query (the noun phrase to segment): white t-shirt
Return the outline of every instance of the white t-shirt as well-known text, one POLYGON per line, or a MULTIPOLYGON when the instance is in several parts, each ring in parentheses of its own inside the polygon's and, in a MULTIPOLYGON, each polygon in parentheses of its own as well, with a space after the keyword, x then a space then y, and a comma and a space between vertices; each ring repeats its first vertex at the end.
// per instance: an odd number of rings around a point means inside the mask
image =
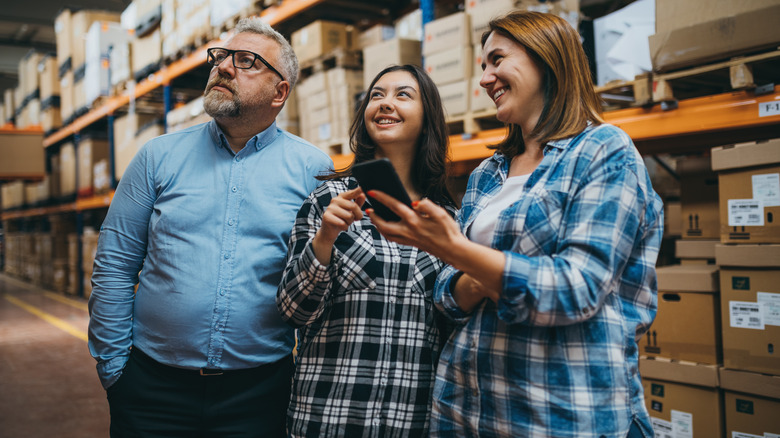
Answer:
POLYGON ((507 178, 500 191, 489 200, 485 208, 479 214, 472 223, 466 233, 468 238, 477 243, 490 247, 493 242, 495 227, 498 221, 499 214, 513 203, 519 200, 523 192, 523 187, 531 175, 529 174, 507 178))

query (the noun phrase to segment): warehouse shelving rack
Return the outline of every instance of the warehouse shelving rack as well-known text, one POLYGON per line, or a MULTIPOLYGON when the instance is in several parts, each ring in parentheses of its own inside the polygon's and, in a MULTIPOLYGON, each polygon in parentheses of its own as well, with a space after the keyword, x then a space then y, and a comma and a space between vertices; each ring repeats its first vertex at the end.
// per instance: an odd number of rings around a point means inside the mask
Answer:
MULTIPOLYGON (((645 155, 698 153, 706 151, 712 146, 777 137, 780 130, 780 86, 774 86, 767 94, 757 95, 755 91, 738 91, 681 100, 671 107, 659 104, 609 111, 604 114, 606 121, 620 127, 631 136, 641 153, 645 155)), ((138 83, 133 90, 109 99, 101 105, 44 139, 43 148, 51 148, 68 139, 73 139, 77 146, 81 132, 99 122, 107 120, 109 139, 112 133, 113 115, 132 101, 162 89, 165 113, 171 109, 172 81, 204 66, 206 57, 206 48, 221 41, 215 40, 156 72, 138 83)), ((454 175, 467 175, 478 162, 494 153, 487 146, 500 142, 506 134, 506 127, 468 134, 450 136, 451 155, 454 175)), ((323 10, 333 11, 333 5, 354 5, 358 3, 342 0, 288 0, 280 5, 267 8, 260 15, 273 26, 284 25, 286 29, 296 29, 316 19, 329 19, 323 10)), ((77 234, 83 233, 83 211, 109 207, 114 192, 111 192, 59 205, 4 212, 0 213, 0 219, 4 221, 64 213, 76 212, 77 234)), ((430 21, 433 16, 433 0, 421 0, 423 21, 430 21)), ((378 0, 370 6, 363 3, 351 13, 364 14, 366 6, 379 14, 385 2, 378 0)), ((347 155, 332 156, 335 168, 342 168, 348 165, 353 157, 347 155)), ((113 181, 113 158, 110 156, 111 173, 113 181)), ((79 295, 83 294, 79 280, 79 295)))

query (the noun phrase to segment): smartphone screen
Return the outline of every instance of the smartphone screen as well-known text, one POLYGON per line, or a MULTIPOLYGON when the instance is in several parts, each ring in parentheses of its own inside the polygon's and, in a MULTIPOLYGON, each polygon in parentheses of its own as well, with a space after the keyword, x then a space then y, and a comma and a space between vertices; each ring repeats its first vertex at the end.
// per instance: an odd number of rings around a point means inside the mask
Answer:
MULTIPOLYGON (((356 164, 352 168, 352 175, 357 179, 358 183, 365 193, 370 190, 376 190, 381 191, 395 198, 405 204, 411 207, 411 201, 398 175, 389 159, 382 158, 356 164)), ((371 206, 379 216, 388 221, 397 221, 401 218, 384 205, 375 200, 369 198, 369 202, 371 206)))

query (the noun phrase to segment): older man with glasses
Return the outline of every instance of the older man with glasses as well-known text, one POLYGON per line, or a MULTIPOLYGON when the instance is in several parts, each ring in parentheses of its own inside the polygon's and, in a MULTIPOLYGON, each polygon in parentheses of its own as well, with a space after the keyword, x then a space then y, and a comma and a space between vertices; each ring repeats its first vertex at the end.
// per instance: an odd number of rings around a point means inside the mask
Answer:
POLYGON ((278 128, 275 121, 297 80, 298 62, 287 40, 269 26, 256 18, 242 20, 224 47, 209 48, 207 60, 212 67, 204 97, 204 108, 213 121, 150 140, 136 155, 120 181, 100 233, 92 280, 93 290, 90 299, 89 348, 109 400, 112 437, 228 437, 283 437, 292 370, 293 330, 281 320, 274 303, 293 222, 300 205, 317 184, 315 176, 333 166, 328 156, 311 144, 278 128))

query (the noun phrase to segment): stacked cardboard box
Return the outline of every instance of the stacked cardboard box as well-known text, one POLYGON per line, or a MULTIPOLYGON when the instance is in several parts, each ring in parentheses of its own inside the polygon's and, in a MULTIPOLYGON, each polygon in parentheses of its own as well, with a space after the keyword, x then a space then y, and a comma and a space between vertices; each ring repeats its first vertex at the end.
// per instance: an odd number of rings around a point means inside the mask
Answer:
POLYGON ((15 123, 17 128, 40 127, 41 102, 40 97, 40 89, 38 69, 38 64, 43 57, 43 54, 31 50, 20 60, 18 65, 19 89, 15 110, 15 123))
POLYGON ((93 227, 85 227, 82 236, 82 278, 83 286, 82 290, 84 298, 88 298, 91 294, 92 288, 91 280, 94 261, 97 248, 98 234, 93 227))
POLYGON ((768 49, 775 49, 780 41, 780 28, 776 25, 780 14, 780 4, 775 0, 754 0, 743 2, 736 2, 725 0, 691 0, 682 2, 677 0, 656 0, 656 34, 649 37, 650 54, 654 71, 667 71, 723 59, 757 50, 768 49))
POLYGON ((469 86, 473 71, 473 47, 471 43, 470 28, 470 19, 468 14, 460 12, 430 22, 425 25, 425 38, 423 42, 422 49, 425 70, 438 86, 446 116, 450 117, 466 113, 469 108, 469 86))
POLYGON ((41 126, 45 134, 48 135, 62 127, 62 122, 60 104, 60 84, 58 74, 57 60, 55 55, 47 54, 39 61, 38 68, 40 91, 41 110, 40 121, 41 126))
POLYGON ((57 51, 58 74, 60 81, 60 101, 61 117, 64 124, 69 124, 76 117, 85 111, 86 107, 84 103, 84 79, 86 72, 86 42, 87 34, 92 24, 97 21, 119 22, 121 17, 119 13, 91 10, 84 10, 73 12, 64 8, 55 19, 55 30, 57 51))
POLYGON ((85 69, 83 87, 76 87, 80 90, 84 90, 82 94, 74 96, 74 104, 78 113, 85 112, 101 103, 103 98, 110 96, 112 89, 110 77, 113 73, 113 67, 110 62, 111 58, 110 54, 116 46, 121 50, 128 45, 129 34, 118 22, 104 21, 95 21, 91 25, 86 35, 85 62, 85 69))
POLYGON ((139 138, 139 133, 142 133, 142 128, 146 128, 151 131, 156 135, 161 135, 163 130, 160 124, 162 115, 161 112, 151 113, 142 113, 133 111, 124 115, 116 117, 114 121, 114 175, 117 180, 121 179, 127 167, 132 159, 145 142, 144 138, 139 138))
POLYGON ((206 0, 162 0, 161 22, 160 26, 162 39, 162 55, 166 58, 175 58, 179 52, 190 50, 200 46, 207 41, 212 32, 210 12, 211 1, 206 0))
POLYGON ((78 162, 77 169, 79 169, 77 177, 77 186, 76 188, 78 197, 86 197, 91 196, 95 193, 94 182, 94 166, 99 160, 108 159, 109 152, 108 149, 108 139, 99 137, 82 137, 79 142, 77 148, 78 162))
POLYGON ((356 98, 363 91, 363 71, 338 67, 316 73, 301 82, 296 89, 297 105, 299 114, 301 135, 331 155, 349 154, 349 129, 354 115, 356 98))
POLYGON ((724 382, 727 432, 734 436, 767 436, 780 434, 780 421, 774 413, 780 408, 780 359, 776 346, 780 344, 780 227, 776 219, 780 211, 780 139, 715 148, 712 151, 712 168, 718 172, 721 227, 720 232, 720 243, 716 248, 716 261, 719 266, 722 286, 721 307, 724 362, 722 373, 724 382))

